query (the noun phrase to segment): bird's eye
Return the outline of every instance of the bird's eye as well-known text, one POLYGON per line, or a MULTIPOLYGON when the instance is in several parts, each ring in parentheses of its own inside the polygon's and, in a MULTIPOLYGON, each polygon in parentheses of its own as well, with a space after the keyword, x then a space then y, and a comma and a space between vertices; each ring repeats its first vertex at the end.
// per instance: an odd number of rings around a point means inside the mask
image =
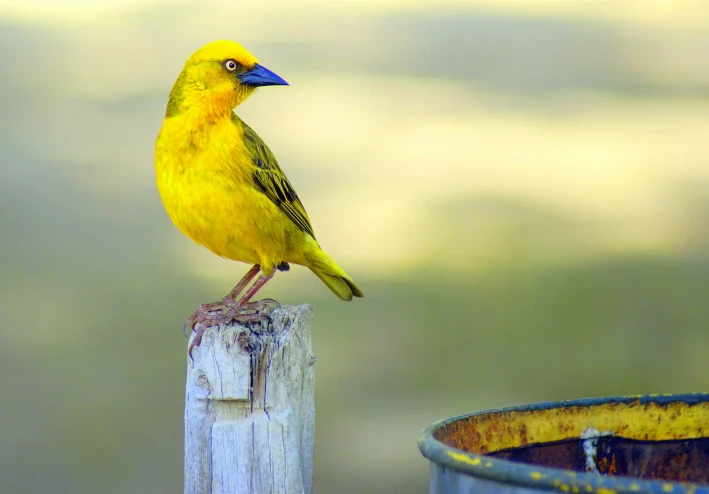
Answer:
POLYGON ((231 59, 224 61, 224 66, 227 70, 231 72, 235 71, 238 65, 236 61, 232 59, 231 59))

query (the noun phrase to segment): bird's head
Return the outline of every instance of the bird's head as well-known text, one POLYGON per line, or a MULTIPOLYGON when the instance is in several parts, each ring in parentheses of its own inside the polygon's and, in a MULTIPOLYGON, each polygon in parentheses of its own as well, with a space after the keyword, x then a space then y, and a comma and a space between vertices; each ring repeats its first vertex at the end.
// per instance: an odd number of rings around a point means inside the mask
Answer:
POLYGON ((289 85, 285 80, 259 64, 256 58, 242 46, 232 41, 221 40, 207 44, 195 52, 187 61, 170 94, 167 110, 167 116, 174 115, 186 110, 194 109, 211 114, 231 113, 233 109, 247 98, 258 87, 272 85, 289 85))

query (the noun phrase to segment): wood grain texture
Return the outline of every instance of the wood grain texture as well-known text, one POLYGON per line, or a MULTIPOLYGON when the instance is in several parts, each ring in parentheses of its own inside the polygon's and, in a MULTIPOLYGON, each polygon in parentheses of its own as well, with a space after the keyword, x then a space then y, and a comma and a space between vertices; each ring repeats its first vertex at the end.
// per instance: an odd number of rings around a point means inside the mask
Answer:
POLYGON ((311 349, 310 322, 313 309, 308 305, 280 307, 271 314, 272 324, 247 327, 236 325, 208 329, 204 334, 201 344, 193 350, 194 362, 188 357, 185 412, 185 494, 298 493, 311 494, 313 481, 314 426, 314 357, 311 349))

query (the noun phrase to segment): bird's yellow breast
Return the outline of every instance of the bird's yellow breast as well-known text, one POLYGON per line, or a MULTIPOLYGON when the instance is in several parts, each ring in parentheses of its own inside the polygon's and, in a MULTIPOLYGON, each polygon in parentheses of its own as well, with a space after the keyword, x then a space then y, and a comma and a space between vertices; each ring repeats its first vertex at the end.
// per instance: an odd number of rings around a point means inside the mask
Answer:
POLYGON ((188 113, 165 119, 156 144, 155 159, 157 186, 166 210, 177 227, 191 239, 223 257, 268 267, 284 261, 300 263, 301 259, 295 254, 306 240, 303 233, 262 193, 255 188, 251 174, 254 164, 244 145, 242 129, 238 128, 230 117, 204 123, 202 118, 192 122, 188 113))

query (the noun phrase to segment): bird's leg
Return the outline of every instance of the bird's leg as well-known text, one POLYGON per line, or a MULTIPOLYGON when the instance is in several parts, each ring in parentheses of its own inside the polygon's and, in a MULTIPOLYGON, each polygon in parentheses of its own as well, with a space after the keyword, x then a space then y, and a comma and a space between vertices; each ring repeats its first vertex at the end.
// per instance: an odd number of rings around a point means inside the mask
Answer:
POLYGON ((221 301, 201 305, 187 320, 185 324, 185 334, 190 330, 195 331, 195 336, 188 349, 188 354, 192 359, 192 350, 199 345, 206 328, 235 321, 242 322, 259 322, 265 320, 270 320, 269 314, 276 308, 281 305, 273 299, 266 299, 259 301, 249 302, 259 289, 274 276, 275 270, 269 275, 262 274, 243 296, 236 302, 236 298, 261 269, 261 265, 254 265, 231 291, 221 301))
POLYGON ((225 315, 227 318, 241 322, 254 322, 266 318, 270 319, 269 314, 272 310, 281 305, 273 299, 266 299, 254 302, 248 302, 258 291, 262 287, 275 275, 275 270, 269 275, 262 274, 237 303, 229 307, 225 315), (264 309, 271 309, 267 311, 264 309))
POLYGON ((273 271, 270 275, 262 274, 243 296, 239 301, 239 304, 243 306, 246 303, 265 285, 268 281, 274 277, 276 271, 273 271))
POLYGON ((248 284, 258 273, 261 266, 257 264, 252 267, 229 293, 218 302, 202 304, 199 307, 187 320, 184 327, 185 335, 190 331, 195 330, 195 326, 199 324, 204 327, 208 327, 222 323, 221 316, 225 310, 234 305, 235 301, 238 296, 248 284))
POLYGON ((184 330, 186 337, 190 331, 195 331, 195 337, 188 350, 191 359, 193 348, 199 345, 206 328, 229 322, 232 320, 227 318, 225 313, 230 307, 234 305, 237 297, 260 270, 260 265, 257 264, 252 267, 229 293, 218 302, 203 304, 185 321, 184 330))
MULTIPOLYGON (((229 304, 231 309, 234 305, 238 305, 241 310, 246 309, 258 312, 269 307, 276 308, 281 306, 275 299, 264 299, 254 302, 248 302, 263 285, 275 275, 275 270, 270 276, 263 275, 258 279, 241 299, 235 304, 229 304)), ((260 265, 255 265, 235 288, 230 293, 227 297, 231 297, 234 301, 238 295, 253 277, 257 274, 260 269, 260 265)), ((288 264, 284 262, 278 266, 278 270, 289 270, 288 264)), ((227 312, 226 317, 230 316, 227 312)))
POLYGON ((239 282, 226 296, 223 300, 229 299, 234 302, 240 294, 252 279, 257 275, 260 270, 261 266, 256 264, 249 270, 239 282))

